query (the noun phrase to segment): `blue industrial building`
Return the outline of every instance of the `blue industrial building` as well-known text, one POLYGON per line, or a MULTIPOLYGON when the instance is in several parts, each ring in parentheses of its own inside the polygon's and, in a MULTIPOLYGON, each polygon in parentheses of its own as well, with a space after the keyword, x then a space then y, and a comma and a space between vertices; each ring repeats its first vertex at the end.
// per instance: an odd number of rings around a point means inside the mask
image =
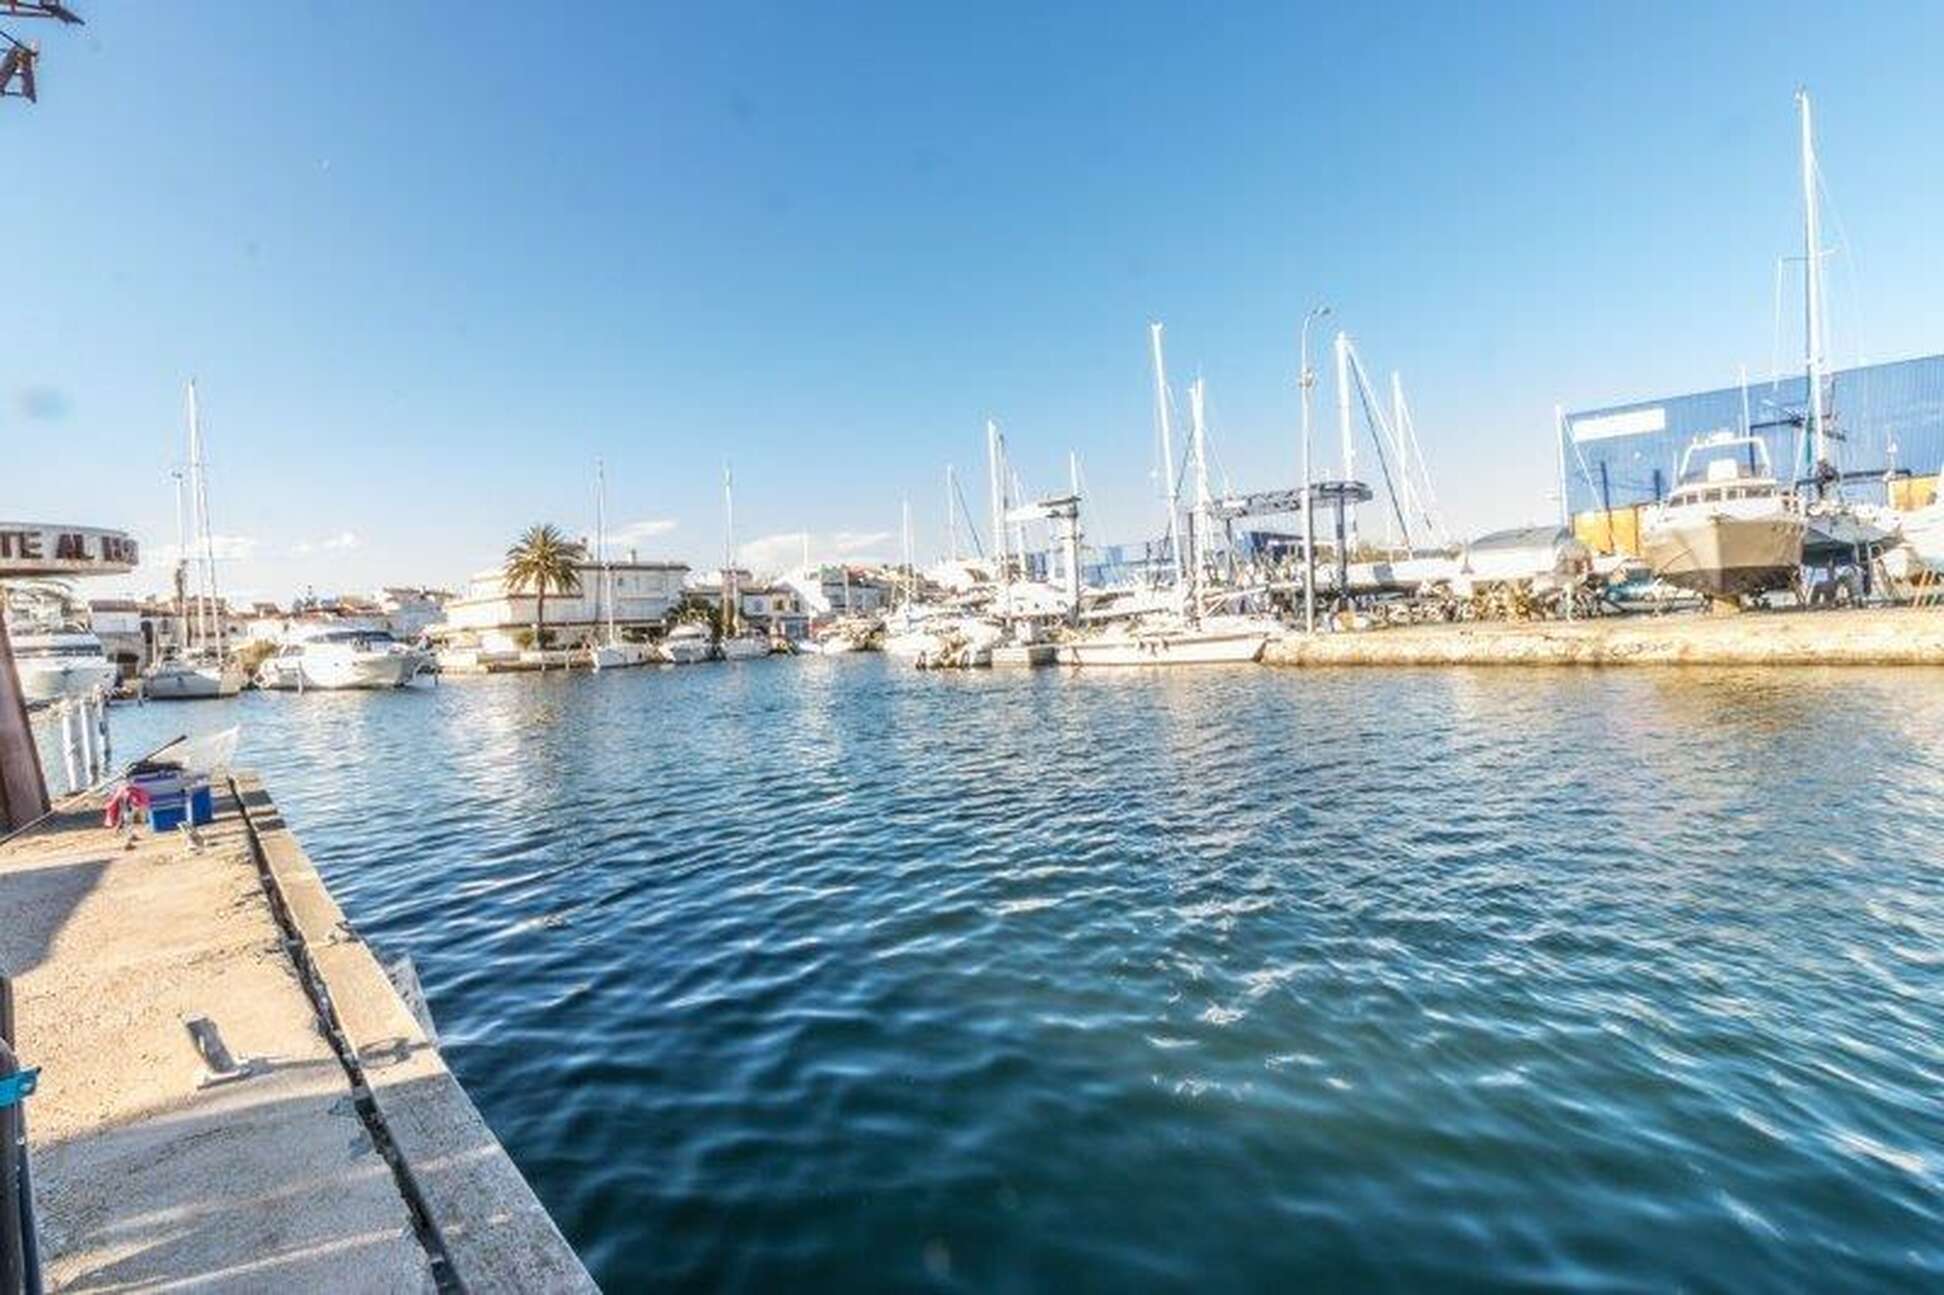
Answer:
MULTIPOLYGON (((1578 531, 1599 533, 1585 521, 1660 500, 1673 485, 1683 452, 1696 437, 1719 431, 1739 432, 1745 427, 1765 440, 1777 478, 1802 482, 1811 475, 1811 453, 1804 430, 1807 380, 1801 373, 1784 379, 1567 414, 1563 447, 1567 500, 1578 531)), ((1938 474, 1944 466, 1944 359, 1944 355, 1838 370, 1829 376, 1825 416, 1832 461, 1844 477, 1844 496, 1859 501, 1916 506, 1935 496, 1938 474)))

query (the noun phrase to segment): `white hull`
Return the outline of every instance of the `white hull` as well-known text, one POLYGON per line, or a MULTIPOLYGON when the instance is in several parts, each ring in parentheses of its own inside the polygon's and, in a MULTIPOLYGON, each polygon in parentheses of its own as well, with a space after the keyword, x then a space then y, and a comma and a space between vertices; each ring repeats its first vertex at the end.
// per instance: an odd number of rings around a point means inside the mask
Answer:
POLYGON ((724 660, 732 661, 751 660, 769 656, 772 652, 772 645, 767 637, 745 636, 739 635, 725 638, 719 644, 720 654, 724 660))
POLYGON ((694 664, 709 660, 713 646, 707 637, 673 634, 664 639, 660 646, 669 661, 678 665, 694 664))
POLYGON ((911 660, 935 655, 944 647, 945 641, 942 635, 926 631, 913 631, 889 636, 884 641, 882 649, 886 654, 902 659, 911 660))
POLYGON ((241 691, 245 678, 241 665, 232 660, 221 663, 166 662, 154 667, 143 676, 143 692, 151 700, 183 700, 216 699, 233 696, 241 691))
POLYGON ((1115 666, 1231 664, 1252 663, 1259 658, 1269 638, 1270 630, 1249 628, 1229 630, 1185 630, 1111 635, 1068 643, 1061 646, 1060 660, 1065 664, 1094 667, 1115 666))
POLYGON ((1919 563, 1933 571, 1944 572, 1944 502, 1938 502, 1904 514, 1899 528, 1903 539, 1919 563))
POLYGON ((259 674, 259 687, 275 690, 310 690, 387 689, 400 687, 413 680, 424 664, 414 653, 374 653, 333 659, 271 659, 259 674))
POLYGON ((24 701, 31 706, 42 705, 66 698, 84 695, 98 688, 112 688, 117 676, 117 667, 104 659, 82 658, 56 662, 16 659, 16 667, 24 701))
POLYGON ((651 645, 639 643, 616 642, 597 645, 590 650, 590 664, 595 671, 625 668, 656 663, 660 658, 651 645))
POLYGON ((1712 516, 1654 519, 1642 534, 1642 554, 1658 578, 1676 586, 1720 598, 1790 587, 1798 577, 1802 556, 1805 525, 1800 516, 1779 514, 1769 517, 1712 516))
POLYGON ((852 639, 842 636, 834 636, 826 639, 809 641, 800 645, 800 650, 811 655, 831 656, 847 654, 861 650, 858 644, 852 639))

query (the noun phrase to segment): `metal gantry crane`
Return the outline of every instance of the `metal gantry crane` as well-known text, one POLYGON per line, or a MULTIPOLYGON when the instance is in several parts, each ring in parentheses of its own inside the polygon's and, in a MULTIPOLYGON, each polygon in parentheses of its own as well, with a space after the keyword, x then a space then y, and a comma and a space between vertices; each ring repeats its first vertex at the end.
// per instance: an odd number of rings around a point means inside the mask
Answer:
MULTIPOLYGON (((39 51, 36 45, 19 40, 10 33, 0 28, 0 97, 22 97, 31 102, 37 101, 36 73, 39 51)), ((0 17, 50 19, 69 25, 83 25, 83 20, 65 5, 55 0, 0 0, 0 17)))

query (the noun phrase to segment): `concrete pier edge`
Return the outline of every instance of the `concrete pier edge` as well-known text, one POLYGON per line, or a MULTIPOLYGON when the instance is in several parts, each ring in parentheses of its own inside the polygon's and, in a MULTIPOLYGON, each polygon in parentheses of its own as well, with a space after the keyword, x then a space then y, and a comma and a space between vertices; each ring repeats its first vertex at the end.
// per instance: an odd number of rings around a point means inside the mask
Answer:
POLYGON ((258 776, 240 771, 230 779, 262 880, 324 1026, 352 1078, 362 1108, 412 1210, 442 1288, 471 1292, 597 1291, 597 1285, 447 1066, 284 822, 258 776))
POLYGON ((1261 659, 1265 664, 1284 667, 1389 666, 1944 666, 1944 609, 1927 607, 1798 612, 1763 612, 1724 617, 1702 615, 1638 616, 1524 623, 1480 622, 1394 627, 1308 636, 1298 632, 1270 641, 1261 659))

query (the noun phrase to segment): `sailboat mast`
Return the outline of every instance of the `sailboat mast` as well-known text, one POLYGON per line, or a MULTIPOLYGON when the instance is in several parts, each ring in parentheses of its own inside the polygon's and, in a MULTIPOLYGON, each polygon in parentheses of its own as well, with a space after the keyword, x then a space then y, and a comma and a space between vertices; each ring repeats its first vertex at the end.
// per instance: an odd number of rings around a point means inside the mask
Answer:
POLYGON ((996 421, 988 418, 987 426, 990 502, 999 579, 1003 584, 1009 580, 1008 564, 1008 542, 1006 534, 1004 491, 1002 476, 1002 444, 996 421))
POLYGON ((915 583, 915 576, 911 514, 909 498, 901 500, 901 543, 905 585, 905 601, 907 605, 912 601, 915 583))
POLYGON ((724 475, 725 505, 725 538, 724 561, 721 588, 724 606, 725 636, 733 636, 736 631, 737 617, 734 560, 733 486, 731 467, 725 462, 724 475))
POLYGON ((1185 572, 1184 557, 1179 541, 1176 496, 1177 489, 1172 451, 1170 415, 1166 384, 1162 337, 1163 325, 1158 321, 1150 323, 1151 347, 1164 474, 1167 513, 1166 536, 1177 579, 1185 572))
POLYGON ((946 470, 948 559, 955 564, 959 558, 957 524, 957 514, 955 473, 952 465, 948 464, 946 470))
POLYGON ((213 544, 208 511, 204 449, 200 428, 196 382, 192 378, 187 386, 191 449, 191 507, 200 552, 197 603, 198 647, 207 650, 213 638, 220 640, 222 631, 216 590, 213 544))
POLYGON ((613 580, 605 533, 605 477, 604 460, 597 458, 597 515, 596 542, 601 568, 601 579, 597 587, 598 597, 604 609, 607 644, 613 645, 616 639, 613 598, 613 580))
POLYGON ((1205 410, 1205 383, 1199 376, 1190 386, 1191 426, 1191 450, 1195 474, 1194 524, 1191 530, 1192 553, 1190 554, 1195 592, 1199 595, 1206 563, 1203 548, 1208 543, 1210 500, 1206 446, 1205 410))
MULTIPOLYGON (((171 472, 174 483, 174 494, 177 541, 177 557, 174 574, 177 628, 183 639, 188 637, 187 579, 189 553, 184 507, 184 473, 180 468, 171 472)), ((179 641, 175 646, 179 653, 187 644, 179 641)))
POLYGON ((1812 470, 1819 479, 1825 475, 1830 464, 1823 408, 1825 375, 1822 265, 1819 206, 1816 179, 1816 162, 1811 105, 1806 87, 1795 92, 1799 109, 1801 162, 1805 220, 1805 363, 1807 382, 1807 426, 1813 459, 1812 470))
MULTIPOLYGON (((1339 331, 1335 339, 1338 417, 1342 466, 1342 479, 1347 482, 1355 480, 1355 445, 1351 424, 1350 404, 1349 343, 1347 332, 1339 331)), ((1357 542, 1357 523, 1356 506, 1352 503, 1346 503, 1347 518, 1346 541, 1348 548, 1355 549, 1357 542)))

